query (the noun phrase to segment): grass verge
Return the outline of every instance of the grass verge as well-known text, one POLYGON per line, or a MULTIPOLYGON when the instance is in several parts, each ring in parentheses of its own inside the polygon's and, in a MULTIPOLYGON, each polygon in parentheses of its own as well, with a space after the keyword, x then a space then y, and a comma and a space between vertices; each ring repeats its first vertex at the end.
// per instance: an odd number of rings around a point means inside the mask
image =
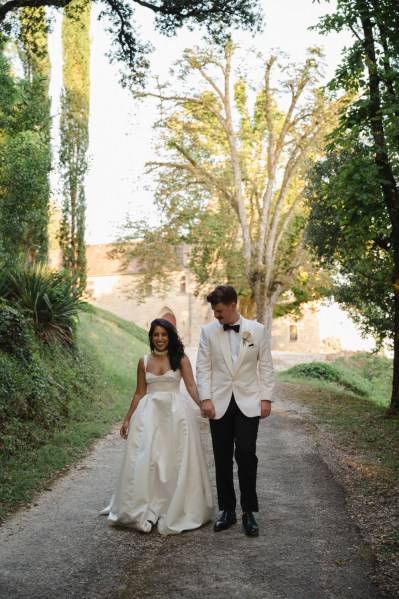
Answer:
POLYGON ((0 521, 19 506, 31 501, 35 492, 47 486, 50 479, 70 466, 98 439, 110 431, 114 422, 121 419, 126 411, 135 387, 136 379, 136 370, 138 358, 148 351, 145 332, 140 329, 136 336, 138 327, 101 311, 93 310, 93 313, 82 313, 78 334, 78 341, 84 366, 91 370, 90 382, 91 388, 73 401, 69 408, 68 416, 57 421, 53 428, 43 427, 39 424, 29 423, 33 443, 28 447, 24 445, 7 455, 2 455, 0 459, 0 521))

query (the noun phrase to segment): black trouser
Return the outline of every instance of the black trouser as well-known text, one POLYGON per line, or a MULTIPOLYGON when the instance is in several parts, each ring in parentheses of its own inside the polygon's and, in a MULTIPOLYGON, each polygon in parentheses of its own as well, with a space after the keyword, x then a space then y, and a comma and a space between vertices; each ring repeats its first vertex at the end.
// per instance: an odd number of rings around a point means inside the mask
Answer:
POLYGON ((237 462, 240 493, 240 503, 243 512, 258 512, 258 503, 256 489, 256 483, 257 467, 256 444, 259 422, 259 417, 247 417, 241 412, 236 403, 233 394, 226 413, 219 419, 209 419, 215 461, 218 502, 220 510, 235 510, 236 504, 236 498, 233 479, 233 454, 237 462))

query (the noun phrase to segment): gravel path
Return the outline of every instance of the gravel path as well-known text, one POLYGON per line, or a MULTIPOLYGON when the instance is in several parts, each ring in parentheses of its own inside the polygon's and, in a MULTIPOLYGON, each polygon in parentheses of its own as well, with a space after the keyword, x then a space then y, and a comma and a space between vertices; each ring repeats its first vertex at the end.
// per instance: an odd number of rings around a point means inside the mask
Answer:
MULTIPOLYGON (((98 443, 87 457, 38 496, 30 508, 20 511, 0 527, 0 596, 12 599, 145 599, 204 599, 208 598, 273 599, 381 599, 382 595, 373 585, 371 558, 346 510, 343 494, 328 468, 319 456, 306 413, 287 393, 287 386, 281 385, 271 418, 261 423, 258 444, 259 466, 258 487, 261 510, 258 517, 261 533, 257 539, 244 536, 240 522, 225 532, 214 534, 210 523, 198 530, 173 537, 161 537, 155 530, 148 535, 125 529, 111 528, 97 512, 108 503, 116 480, 124 444, 116 430, 98 443)), ((208 423, 200 419, 204 444, 214 488, 214 478, 208 423)))

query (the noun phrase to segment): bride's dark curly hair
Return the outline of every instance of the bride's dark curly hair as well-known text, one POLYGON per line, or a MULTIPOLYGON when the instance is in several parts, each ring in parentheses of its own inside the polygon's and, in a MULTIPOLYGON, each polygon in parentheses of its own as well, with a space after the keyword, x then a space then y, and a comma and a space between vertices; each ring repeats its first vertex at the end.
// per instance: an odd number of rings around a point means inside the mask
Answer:
POLYGON ((149 340, 151 351, 154 351, 154 345, 152 339, 154 331, 156 326, 160 326, 166 330, 168 334, 168 351, 171 368, 175 371, 180 368, 180 362, 184 355, 184 346, 179 336, 175 327, 167 320, 161 318, 157 318, 151 322, 149 333, 149 340))

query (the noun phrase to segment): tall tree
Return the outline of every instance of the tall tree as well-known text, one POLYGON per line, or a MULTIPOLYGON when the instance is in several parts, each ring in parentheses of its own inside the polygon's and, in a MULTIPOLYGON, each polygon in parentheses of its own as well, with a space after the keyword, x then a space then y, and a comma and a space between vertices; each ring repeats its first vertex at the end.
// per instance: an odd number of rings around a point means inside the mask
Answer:
MULTIPOLYGON (((276 305, 280 299, 280 310, 296 308, 301 302, 316 298, 318 281, 303 245, 303 234, 306 218, 303 205, 304 173, 310 160, 320 153, 332 111, 317 85, 320 57, 318 51, 312 50, 303 65, 293 68, 280 64, 275 54, 262 63, 263 81, 252 100, 246 80, 235 72, 233 61, 235 47, 229 42, 222 53, 211 49, 200 51, 187 51, 179 65, 181 78, 186 86, 183 94, 170 93, 161 85, 159 92, 149 94, 161 100, 163 112, 158 126, 162 129, 163 158, 149 164, 150 169, 158 174, 157 202, 164 222, 160 227, 147 231, 139 230, 136 237, 143 236, 143 241, 126 254, 136 256, 146 270, 145 277, 165 277, 172 263, 167 249, 185 241, 192 246, 191 265, 200 283, 208 284, 226 279, 238 286, 242 295, 250 295, 256 307, 256 318, 270 330, 276 305), (153 260, 151 254, 161 243, 164 249, 163 265, 153 260), (195 85, 201 87, 197 93, 191 92, 195 85)), ((253 72, 256 60, 252 56, 251 67, 253 72)))
POLYGON ((372 335, 379 345, 384 345, 388 339, 392 340, 392 325, 394 318, 393 289, 391 283, 393 259, 390 241, 391 225, 383 200, 376 166, 373 160, 373 152, 367 145, 358 143, 352 147, 330 147, 324 160, 319 161, 310 171, 306 194, 309 205, 309 216, 306 234, 309 243, 323 266, 334 274, 330 292, 336 301, 343 306, 365 335, 372 335))
POLYGON ((89 35, 91 6, 91 0, 75 0, 64 9, 62 36, 64 64, 63 69, 63 84, 60 125, 61 132, 60 149, 60 161, 63 184, 63 213, 60 231, 60 242, 64 265, 72 275, 78 288, 84 289, 86 280, 85 229, 85 178, 88 168, 89 119, 90 83, 90 39, 89 35))
MULTIPOLYGON (((259 29, 262 21, 258 0, 181 0, 95 0, 103 7, 99 19, 105 21, 107 30, 112 35, 112 43, 115 49, 111 54, 112 59, 125 63, 127 68, 123 76, 123 82, 142 82, 148 65, 148 54, 152 48, 150 43, 143 43, 140 38, 139 27, 134 7, 141 7, 155 14, 155 29, 168 36, 174 35, 184 24, 191 30, 197 25, 202 26, 213 39, 225 38, 228 28, 259 29)), ((0 26, 3 22, 3 28, 9 28, 7 16, 12 14, 15 9, 25 7, 51 6, 56 8, 69 7, 72 12, 78 4, 73 0, 2 0, 0 7, 0 26)))
MULTIPOLYGON (((341 153, 353 166, 340 171, 333 170, 328 174, 340 184, 345 176, 348 187, 347 200, 355 213, 357 207, 364 207, 364 197, 359 200, 358 193, 360 171, 354 167, 359 158, 353 148, 362 148, 361 153, 371 166, 374 176, 370 191, 369 207, 371 223, 380 222, 382 213, 387 216, 389 226, 377 231, 373 242, 391 266, 390 281, 384 286, 375 286, 375 293, 383 294, 377 302, 392 301, 391 335, 394 351, 393 385, 390 411, 394 414, 399 414, 399 183, 398 179, 399 141, 399 79, 398 75, 399 53, 399 11, 396 0, 337 0, 337 12, 324 18, 319 27, 322 32, 349 30, 353 33, 353 45, 345 51, 342 63, 330 85, 333 90, 344 89, 355 98, 341 110, 340 125, 331 137, 331 151, 341 153)), ((346 234, 352 235, 349 227, 346 234)))
MULTIPOLYGON (((47 25, 43 9, 29 9, 20 14, 20 27, 16 42, 23 67, 24 77, 13 79, 8 62, 2 59, 2 111, 0 127, 1 131, 2 160, 0 166, 0 228, 3 239, 2 248, 4 260, 33 259, 47 260, 48 238, 47 232, 49 213, 49 172, 51 168, 50 129, 50 104, 48 96, 49 70, 49 62, 47 48, 47 25)), ((6 41, 4 38, 1 45, 2 50, 6 41)))
POLYGON ((51 166, 51 124, 49 90, 50 76, 50 62, 48 48, 48 26, 44 7, 37 8, 25 8, 20 11, 20 55, 24 69, 25 79, 30 88, 30 93, 34 102, 38 108, 36 121, 33 125, 34 129, 41 134, 43 149, 47 158, 47 167, 35 176, 43 178, 40 195, 36 199, 33 214, 33 221, 27 234, 31 255, 43 261, 47 261, 48 245, 49 204, 50 197, 49 173, 51 166))

